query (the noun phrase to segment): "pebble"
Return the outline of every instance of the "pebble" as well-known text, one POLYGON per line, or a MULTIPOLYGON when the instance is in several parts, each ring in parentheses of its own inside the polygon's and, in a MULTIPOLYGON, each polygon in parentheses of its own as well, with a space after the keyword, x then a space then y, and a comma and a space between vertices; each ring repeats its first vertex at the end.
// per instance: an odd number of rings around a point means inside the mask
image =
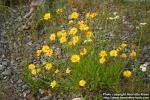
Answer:
POLYGON ((27 95, 27 93, 25 92, 23 92, 23 97, 26 97, 27 95))
POLYGON ((20 78, 17 82, 18 84, 22 83, 22 80, 20 78))
POLYGON ((43 89, 39 89, 40 94, 44 94, 44 90, 43 89))
POLYGON ((25 83, 22 87, 22 90, 27 90, 27 85, 25 83))

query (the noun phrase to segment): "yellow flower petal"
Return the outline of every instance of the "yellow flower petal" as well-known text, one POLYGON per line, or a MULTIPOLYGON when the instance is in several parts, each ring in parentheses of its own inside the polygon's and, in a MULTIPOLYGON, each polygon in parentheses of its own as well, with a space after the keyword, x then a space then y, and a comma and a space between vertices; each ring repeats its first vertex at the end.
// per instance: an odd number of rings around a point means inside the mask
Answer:
POLYGON ((85 87, 86 81, 84 80, 80 80, 79 82, 79 86, 84 87, 85 87))

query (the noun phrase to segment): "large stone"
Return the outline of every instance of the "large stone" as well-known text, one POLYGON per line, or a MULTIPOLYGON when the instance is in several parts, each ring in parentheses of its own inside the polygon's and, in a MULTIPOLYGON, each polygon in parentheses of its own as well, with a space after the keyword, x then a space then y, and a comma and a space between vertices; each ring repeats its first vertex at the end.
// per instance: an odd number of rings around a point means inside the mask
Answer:
POLYGON ((3 65, 0 65, 0 71, 3 71, 5 68, 3 65))
POLYGON ((0 49, 0 55, 4 54, 5 52, 5 50, 1 48, 0 49))
POLYGON ((8 69, 6 70, 2 73, 4 76, 11 76, 11 69, 8 69))
POLYGON ((8 62, 7 61, 3 61, 2 64, 3 66, 7 66, 8 64, 8 62))

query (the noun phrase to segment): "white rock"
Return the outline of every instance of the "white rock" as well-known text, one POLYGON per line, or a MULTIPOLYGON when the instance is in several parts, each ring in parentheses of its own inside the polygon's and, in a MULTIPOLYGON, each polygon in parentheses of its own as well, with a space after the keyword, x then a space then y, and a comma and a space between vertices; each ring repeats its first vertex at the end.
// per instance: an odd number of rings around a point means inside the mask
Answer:
POLYGON ((150 62, 146 62, 142 65, 146 67, 150 64, 150 62))
POLYGON ((11 74, 11 69, 9 69, 5 70, 2 74, 8 76, 12 75, 11 74))
POLYGON ((148 23, 143 22, 145 23, 140 23, 140 26, 144 26, 148 23))
POLYGON ((114 18, 113 17, 109 17, 108 19, 113 20, 114 18))
POLYGON ((90 39, 84 40, 84 43, 91 42, 92 42, 92 39, 88 38, 90 39))
POLYGON ((83 100, 80 98, 74 98, 71 100, 83 100))
POLYGON ((114 12, 113 15, 117 15, 117 12, 114 12))
POLYGON ((117 15, 117 16, 114 17, 114 19, 119 19, 121 17, 117 15))

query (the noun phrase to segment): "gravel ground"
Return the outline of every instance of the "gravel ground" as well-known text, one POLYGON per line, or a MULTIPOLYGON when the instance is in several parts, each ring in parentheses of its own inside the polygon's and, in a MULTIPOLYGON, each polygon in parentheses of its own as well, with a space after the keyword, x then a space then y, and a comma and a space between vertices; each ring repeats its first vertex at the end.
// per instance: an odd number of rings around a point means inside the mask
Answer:
POLYGON ((31 91, 27 90, 27 85, 22 81, 21 76, 21 72, 18 65, 20 61, 16 58, 16 59, 13 58, 11 54, 12 51, 10 50, 9 39, 7 32, 9 32, 11 26, 15 23, 17 18, 14 14, 16 14, 16 10, 12 10, 11 15, 12 16, 5 16, 2 14, 0 14, 0 46, 0 100, 23 100, 23 98, 27 96, 30 92, 31 91), (7 22, 6 20, 7 18, 7 22), (16 20, 13 20, 14 19, 16 20))

